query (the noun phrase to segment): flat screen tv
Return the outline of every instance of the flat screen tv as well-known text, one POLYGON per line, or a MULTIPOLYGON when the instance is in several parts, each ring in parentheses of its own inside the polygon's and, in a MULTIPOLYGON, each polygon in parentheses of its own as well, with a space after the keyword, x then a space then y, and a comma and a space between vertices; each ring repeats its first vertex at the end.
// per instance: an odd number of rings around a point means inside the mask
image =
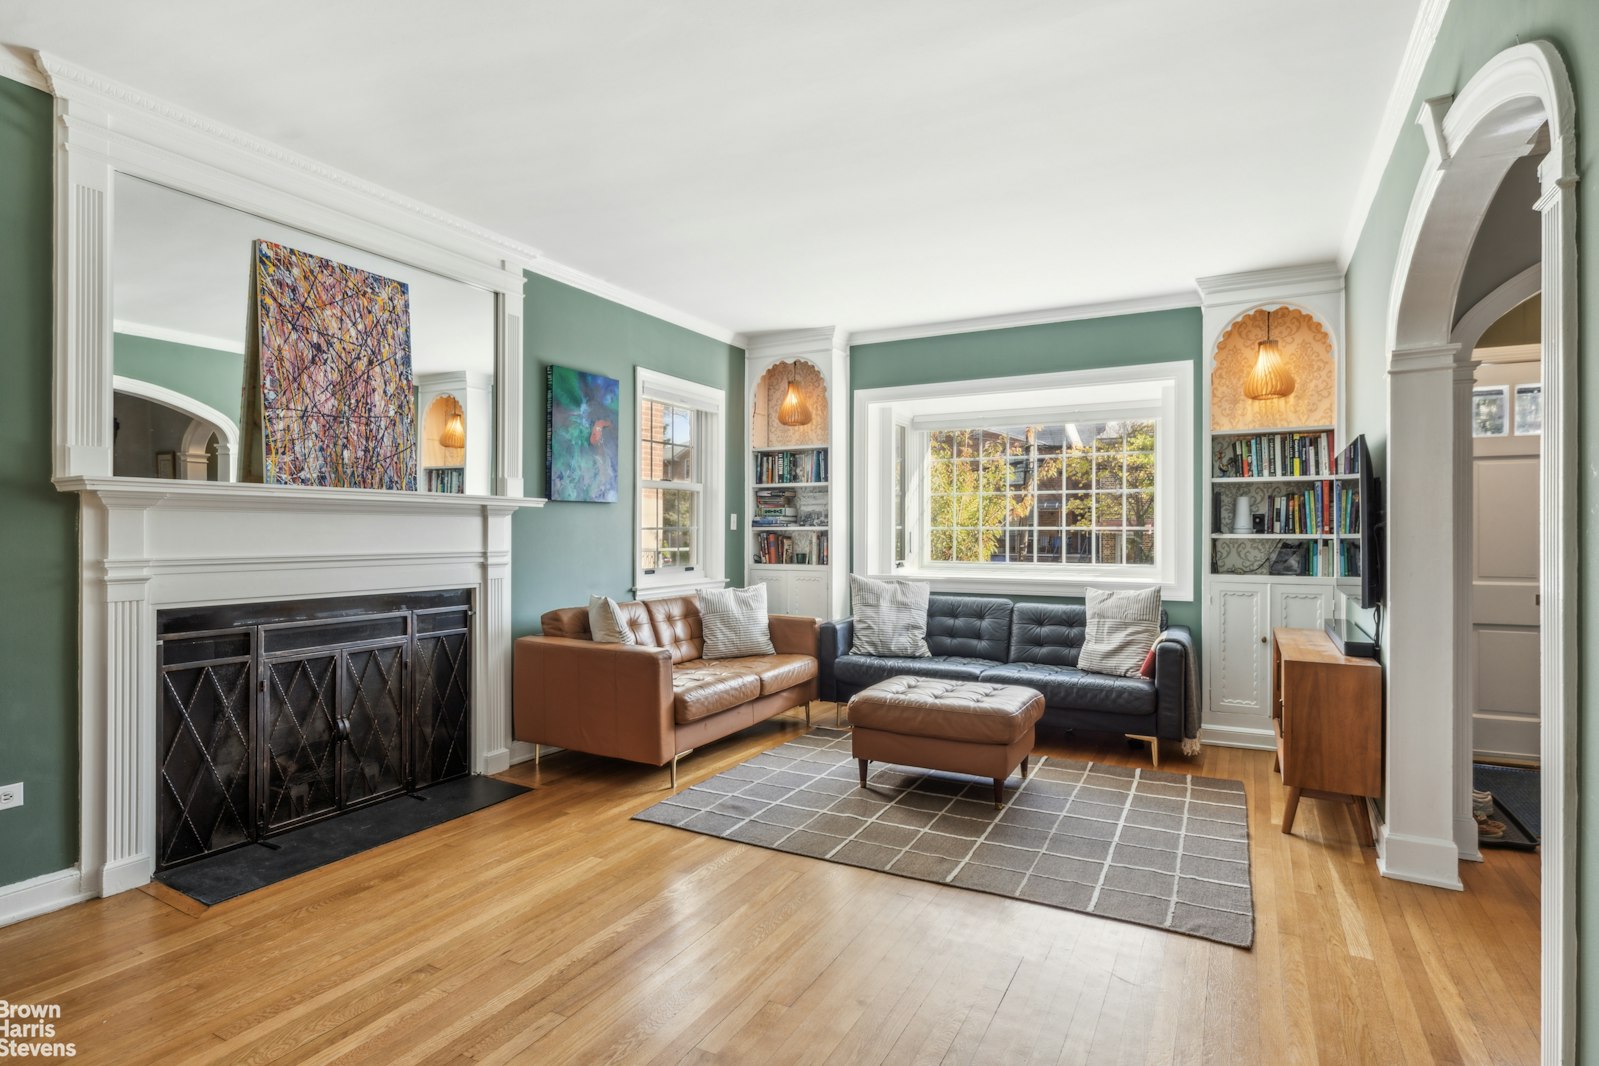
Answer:
POLYGON ((1385 568, 1385 526, 1382 481, 1376 474, 1365 438, 1360 434, 1339 456, 1338 470, 1342 473, 1358 474, 1358 530, 1360 537, 1358 553, 1353 557, 1358 569, 1360 606, 1365 609, 1373 609, 1381 603, 1385 568))

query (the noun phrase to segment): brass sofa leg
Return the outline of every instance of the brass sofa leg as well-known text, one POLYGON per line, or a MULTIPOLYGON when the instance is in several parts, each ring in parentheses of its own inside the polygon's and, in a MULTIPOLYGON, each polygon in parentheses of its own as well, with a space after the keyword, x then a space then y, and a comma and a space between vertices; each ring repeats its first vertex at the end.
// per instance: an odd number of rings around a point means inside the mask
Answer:
POLYGON ((535 787, 537 787, 539 781, 540 759, 540 751, 541 745, 535 742, 534 747, 534 759, 533 757, 535 776, 535 787))
POLYGON ((811 708, 811 702, 807 701, 805 705, 805 722, 808 729, 812 726, 811 708))
POLYGON ((683 758, 693 753, 694 749, 688 749, 673 756, 670 765, 670 788, 675 791, 678 784, 678 762, 683 758))

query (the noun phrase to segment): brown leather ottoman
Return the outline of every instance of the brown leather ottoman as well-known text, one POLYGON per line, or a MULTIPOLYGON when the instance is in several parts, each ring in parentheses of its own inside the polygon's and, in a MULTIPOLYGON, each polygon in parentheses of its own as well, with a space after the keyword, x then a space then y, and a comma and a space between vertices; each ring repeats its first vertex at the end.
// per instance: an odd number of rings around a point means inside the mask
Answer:
POLYGON ((852 753, 859 761, 861 787, 865 787, 869 760, 877 760, 992 778, 996 808, 1004 804, 1003 782, 1019 765, 1024 775, 1034 743, 1034 726, 1045 710, 1041 693, 1025 687, 902 676, 879 682, 851 697, 847 711, 852 728, 852 753))

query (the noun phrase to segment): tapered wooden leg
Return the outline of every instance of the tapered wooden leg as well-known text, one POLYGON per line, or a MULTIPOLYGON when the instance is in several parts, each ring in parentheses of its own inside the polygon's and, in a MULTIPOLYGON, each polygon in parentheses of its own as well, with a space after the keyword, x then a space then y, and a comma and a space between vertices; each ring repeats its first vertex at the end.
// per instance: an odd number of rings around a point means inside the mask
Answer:
POLYGON ((1127 738, 1134 741, 1142 741, 1148 744, 1152 760, 1153 767, 1158 769, 1160 758, 1159 744, 1158 737, 1143 735, 1126 734, 1127 738))
POLYGON ((1283 814, 1282 831, 1285 835, 1291 833, 1300 799, 1301 790, 1297 787, 1290 787, 1287 791, 1287 795, 1283 814))
POLYGON ((534 757, 535 787, 538 783, 539 779, 540 755, 540 747, 542 746, 535 742, 534 747, 534 757))
POLYGON ((805 721, 808 729, 812 726, 811 705, 810 701, 807 701, 805 708, 805 721))
POLYGON ((1021 773, 1024 778, 1028 775, 1029 757, 1025 756, 1024 757, 1020 765, 1020 769, 1021 773))
POLYGON ((1363 847, 1374 847, 1374 842, 1371 830, 1370 821, 1367 814, 1365 801, 1360 797, 1351 796, 1350 801, 1351 816, 1357 837, 1363 847))
POLYGON ((997 777, 993 779, 994 793, 994 800, 996 809, 1002 809, 1004 804, 1004 779, 997 777))
POLYGON ((865 788, 867 783, 868 767, 869 760, 863 758, 858 760, 859 776, 860 787, 865 788))

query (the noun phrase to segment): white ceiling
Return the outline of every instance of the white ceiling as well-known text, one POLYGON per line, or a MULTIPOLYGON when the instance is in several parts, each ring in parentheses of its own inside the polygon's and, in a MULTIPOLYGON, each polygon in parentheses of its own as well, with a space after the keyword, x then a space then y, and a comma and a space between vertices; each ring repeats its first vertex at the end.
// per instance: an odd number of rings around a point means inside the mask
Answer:
POLYGON ((830 324, 860 329, 1189 291, 1195 277, 1333 258, 1338 252, 1420 0, 813 0, 807 4, 772 0, 614 0, 339 3, 293 0, 250 6, 194 0, 135 5, 124 0, 9 0, 0 11, 0 43, 43 50, 499 231, 577 269, 733 331, 830 324))

